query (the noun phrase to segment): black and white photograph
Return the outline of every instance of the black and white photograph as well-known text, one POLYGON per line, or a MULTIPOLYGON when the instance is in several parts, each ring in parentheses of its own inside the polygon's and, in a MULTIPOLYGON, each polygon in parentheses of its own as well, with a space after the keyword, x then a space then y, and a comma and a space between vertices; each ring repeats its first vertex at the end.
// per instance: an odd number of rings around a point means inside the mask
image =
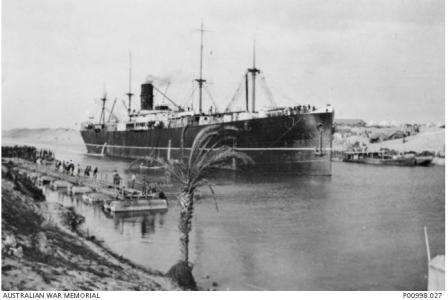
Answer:
POLYGON ((331 291, 364 297, 383 290, 393 294, 395 299, 444 298, 445 283, 445 2, 441 0, 2 0, 1 95, 2 190, 1 203, 1 297, 20 299, 79 298, 110 299, 110 291, 128 291, 123 297, 149 298, 154 291, 202 291, 218 295, 225 291, 250 291, 263 297, 265 291, 290 291, 289 296, 307 298, 331 291))

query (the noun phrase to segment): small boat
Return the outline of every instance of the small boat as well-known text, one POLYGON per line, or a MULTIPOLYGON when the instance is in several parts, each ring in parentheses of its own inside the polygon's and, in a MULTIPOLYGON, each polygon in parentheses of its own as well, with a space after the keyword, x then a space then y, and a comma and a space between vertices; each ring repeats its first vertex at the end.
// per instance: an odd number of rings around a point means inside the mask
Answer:
POLYGON ((159 210, 163 210, 168 208, 168 204, 166 199, 159 198, 157 193, 147 195, 143 195, 141 191, 135 189, 127 188, 120 191, 115 200, 104 201, 103 208, 107 211, 112 213, 123 212, 135 212, 144 211, 159 210))
POLYGON ((141 164, 137 167, 141 170, 149 169, 151 167, 144 165, 143 163, 141 164))
POLYGON ((142 171, 145 170, 159 170, 164 168, 163 166, 159 165, 148 165, 150 166, 141 164, 138 167, 138 169, 142 171))
POLYGON ((121 195, 120 195, 122 199, 128 199, 130 200, 135 199, 139 199, 144 196, 143 195, 142 191, 132 188, 124 188, 122 191, 121 195))
POLYGON ((432 163, 433 157, 434 156, 417 156, 416 155, 415 160, 416 165, 423 166, 427 166, 432 163))
POLYGON ((417 165, 415 155, 410 154, 402 155, 395 155, 389 154, 385 152, 380 151, 378 152, 348 152, 344 153, 343 161, 348 162, 379 165, 402 166, 413 166, 417 165))
POLYGON ((72 195, 79 194, 84 194, 92 192, 92 189, 90 187, 84 186, 72 186, 70 190, 70 192, 72 195))
POLYGON ((148 158, 142 159, 138 159, 132 162, 129 166, 129 170, 137 170, 142 171, 163 169, 164 168, 159 161, 156 160, 149 157, 148 158))
POLYGON ((58 189, 70 189, 73 184, 67 181, 61 180, 55 180, 55 181, 51 183, 50 187, 55 190, 58 189))
POLYGON ((38 183, 42 185, 50 184, 53 180, 54 182, 54 178, 53 178, 49 176, 42 176, 38 178, 38 183))
POLYGON ((164 167, 162 166, 150 166, 152 167, 148 167, 148 169, 153 170, 157 170, 164 169, 164 167))
POLYGON ((109 201, 113 200, 112 199, 112 198, 104 194, 100 193, 85 193, 87 194, 83 194, 81 198, 82 198, 83 201, 90 204, 97 203, 101 203, 109 201))
POLYGON ((129 212, 149 211, 154 210, 163 210, 168 208, 167 201, 164 199, 143 199, 139 200, 115 200, 111 201, 104 207, 112 213, 129 212))

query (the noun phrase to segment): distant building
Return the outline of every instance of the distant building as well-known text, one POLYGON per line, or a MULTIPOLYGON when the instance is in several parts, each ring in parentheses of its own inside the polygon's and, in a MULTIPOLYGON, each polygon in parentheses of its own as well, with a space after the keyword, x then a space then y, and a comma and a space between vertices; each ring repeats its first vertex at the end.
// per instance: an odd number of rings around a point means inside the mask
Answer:
POLYGON ((366 126, 366 122, 361 119, 335 119, 334 122, 335 125, 346 126, 353 126, 362 127, 366 126))

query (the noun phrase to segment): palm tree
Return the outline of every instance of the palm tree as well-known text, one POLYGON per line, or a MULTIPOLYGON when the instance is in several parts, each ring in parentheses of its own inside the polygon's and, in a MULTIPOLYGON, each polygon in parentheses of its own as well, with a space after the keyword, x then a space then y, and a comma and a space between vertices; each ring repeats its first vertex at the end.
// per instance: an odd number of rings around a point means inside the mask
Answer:
MULTIPOLYGON (((180 217, 179 224, 182 259, 180 264, 182 267, 183 272, 191 272, 191 266, 189 263, 189 235, 191 230, 195 199, 194 195, 196 190, 202 186, 207 185, 214 195, 214 191, 206 179, 212 170, 228 164, 233 160, 238 160, 244 164, 253 163, 252 159, 244 153, 235 151, 232 147, 226 145, 226 142, 236 140, 237 127, 213 125, 202 129, 195 137, 188 156, 184 156, 184 147, 183 143, 185 131, 183 131, 181 139, 181 159, 163 163, 168 173, 181 184, 182 191, 178 198, 180 205, 180 217)), ((176 264, 169 273, 173 273, 176 264)))
POLYGON ((183 259, 187 264, 189 261, 189 253, 188 249, 189 239, 189 235, 194 208, 194 195, 196 190, 200 187, 206 185, 215 193, 206 179, 211 170, 224 166, 234 159, 239 161, 244 164, 253 163, 252 159, 244 153, 235 151, 232 147, 225 145, 225 141, 233 141, 238 130, 236 127, 214 125, 202 129, 196 136, 188 156, 184 158, 183 135, 181 145, 181 160, 166 162, 165 166, 168 173, 182 185, 182 191, 178 199, 181 207, 179 228, 181 233, 181 240, 183 259))

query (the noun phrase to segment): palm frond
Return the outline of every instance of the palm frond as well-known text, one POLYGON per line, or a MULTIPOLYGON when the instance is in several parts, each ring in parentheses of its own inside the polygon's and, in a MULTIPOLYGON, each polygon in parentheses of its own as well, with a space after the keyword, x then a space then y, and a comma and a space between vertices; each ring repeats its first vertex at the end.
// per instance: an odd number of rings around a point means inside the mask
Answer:
POLYGON ((192 162, 190 166, 198 163, 202 158, 207 157, 208 152, 215 151, 219 147, 225 146, 228 141, 235 141, 238 130, 238 128, 231 126, 220 126, 216 131, 209 135, 207 140, 204 140, 199 149, 193 154, 193 158, 192 162))
POLYGON ((210 155, 210 152, 215 151, 220 148, 225 147, 223 148, 227 148, 230 147, 225 144, 228 141, 233 141, 237 138, 236 137, 232 135, 228 135, 223 136, 220 136, 214 143, 207 145, 206 149, 202 148, 202 150, 196 156, 193 161, 193 165, 201 165, 203 161, 207 159, 208 155, 210 155))
POLYGON ((193 143, 189 157, 186 160, 183 154, 184 146, 184 137, 186 128, 182 131, 181 140, 181 158, 177 161, 173 160, 167 161, 157 158, 157 162, 163 166, 168 174, 181 183, 182 187, 182 192, 179 198, 179 202, 181 207, 179 228, 181 232, 181 237, 180 239, 184 255, 183 259, 188 263, 188 257, 189 233, 191 230, 191 221, 194 209, 194 193, 197 188, 204 185, 208 186, 212 194, 217 212, 219 209, 214 190, 211 184, 206 179, 209 170, 223 165, 233 158, 244 163, 253 163, 253 160, 245 153, 236 151, 231 147, 225 144, 229 140, 236 139, 237 127, 215 125, 204 128, 197 134, 193 143))
POLYGON ((217 145, 221 144, 223 145, 226 140, 234 138, 234 135, 238 132, 238 128, 234 126, 226 126, 212 125, 200 131, 196 137, 191 149, 189 161, 189 167, 193 166, 202 152, 203 150, 207 150, 211 148, 215 148, 217 145))
POLYGON ((194 172, 198 175, 190 180, 194 183, 199 182, 207 175, 208 171, 214 168, 218 168, 228 164, 230 160, 235 159, 245 164, 252 164, 253 160, 246 154, 242 152, 238 152, 233 149, 229 147, 225 148, 226 147, 221 147, 210 153, 200 166, 197 166, 198 171, 194 172))
POLYGON ((194 159, 198 154, 201 150, 201 148, 204 148, 212 138, 218 136, 219 134, 219 126, 217 125, 213 125, 215 126, 210 126, 203 129, 197 134, 191 148, 188 164, 191 167, 193 164, 194 159))
POLYGON ((168 174, 172 176, 177 181, 182 184, 184 191, 192 192, 200 186, 206 184, 204 180, 207 175, 208 171, 214 168, 221 167, 234 159, 244 164, 252 164, 253 160, 246 154, 242 152, 236 151, 231 147, 224 143, 234 140, 238 131, 237 127, 231 126, 226 126, 212 125, 201 130, 197 135, 192 145, 190 154, 186 162, 182 158, 178 161, 166 161, 160 158, 156 161, 165 168, 168 174))
POLYGON ((245 164, 252 164, 253 162, 252 158, 245 153, 236 151, 230 147, 226 148, 223 147, 217 150, 210 153, 210 154, 201 166, 200 165, 201 170, 206 170, 210 168, 222 166, 222 164, 228 163, 230 160, 234 159, 239 161, 245 164))
POLYGON ((217 211, 219 212, 219 209, 216 197, 216 194, 210 183, 207 183, 207 185, 209 188, 212 194, 212 197, 214 201, 216 210, 217 211))
POLYGON ((187 176, 185 169, 186 169, 185 164, 180 161, 174 161, 176 160, 168 161, 158 157, 157 162, 161 165, 162 165, 166 172, 168 176, 171 176, 183 185, 187 184, 188 180, 186 174, 187 176))

